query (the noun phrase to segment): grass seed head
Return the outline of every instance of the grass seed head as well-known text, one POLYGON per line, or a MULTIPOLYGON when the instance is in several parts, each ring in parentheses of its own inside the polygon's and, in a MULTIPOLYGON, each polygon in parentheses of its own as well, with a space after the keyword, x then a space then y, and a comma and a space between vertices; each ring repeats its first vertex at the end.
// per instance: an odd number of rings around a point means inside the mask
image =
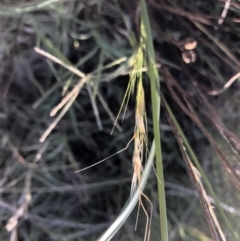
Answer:
POLYGON ((142 76, 139 76, 138 81, 137 91, 136 98, 135 122, 134 139, 134 152, 132 162, 133 160, 133 175, 131 193, 132 195, 138 182, 138 184, 140 189, 141 189, 140 185, 142 168, 142 164, 144 145, 147 141, 146 134, 145 121, 144 123, 145 117, 145 106, 144 91, 142 83, 142 76))

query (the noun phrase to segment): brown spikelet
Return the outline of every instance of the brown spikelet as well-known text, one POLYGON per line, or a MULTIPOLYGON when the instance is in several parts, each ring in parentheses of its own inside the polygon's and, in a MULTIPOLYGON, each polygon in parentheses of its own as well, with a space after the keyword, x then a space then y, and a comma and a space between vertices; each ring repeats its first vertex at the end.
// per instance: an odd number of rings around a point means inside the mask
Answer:
POLYGON ((131 196, 132 196, 136 188, 138 182, 139 184, 141 179, 142 166, 142 162, 140 157, 139 152, 136 148, 134 151, 133 158, 133 175, 131 189, 131 196))
POLYGON ((139 79, 137 90, 136 107, 135 116, 135 120, 134 141, 134 147, 133 160, 132 158, 133 164, 133 176, 131 190, 131 194, 132 196, 138 183, 140 190, 141 190, 140 183, 141 179, 142 165, 143 154, 144 144, 146 144, 146 132, 144 120, 145 112, 145 111, 144 90, 142 85, 142 81, 140 80, 139 79))

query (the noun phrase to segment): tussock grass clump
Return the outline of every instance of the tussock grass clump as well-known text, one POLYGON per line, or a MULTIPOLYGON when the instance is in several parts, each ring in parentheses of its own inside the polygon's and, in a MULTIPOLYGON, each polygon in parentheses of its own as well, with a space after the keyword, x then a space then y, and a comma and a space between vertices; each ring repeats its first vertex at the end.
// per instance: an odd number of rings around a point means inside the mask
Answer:
POLYGON ((23 1, 3 1, 0 8, 0 174, 0 211, 1 219, 0 236, 1 240, 140 240, 239 240, 239 213, 238 209, 240 185, 239 170, 240 139, 238 118, 239 78, 239 3, 232 1, 204 1, 142 0, 131 2, 125 0, 99 1, 61 1, 57 0, 23 1), (134 232, 135 215, 130 215, 138 203, 140 208, 137 212, 138 229, 134 232), (118 119, 125 119, 121 124, 118 119), (111 132, 113 125, 116 130, 111 132))

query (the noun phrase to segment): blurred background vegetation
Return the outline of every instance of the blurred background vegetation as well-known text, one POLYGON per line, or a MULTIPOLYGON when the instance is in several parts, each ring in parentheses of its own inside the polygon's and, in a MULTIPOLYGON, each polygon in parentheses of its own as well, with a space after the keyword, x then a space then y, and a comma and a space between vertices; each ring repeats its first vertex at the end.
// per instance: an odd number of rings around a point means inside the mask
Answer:
MULTIPOLYGON (((111 136, 111 131, 122 103, 129 79, 129 59, 134 52, 130 34, 134 33, 138 40, 140 33, 139 21, 140 10, 138 1, 116 0, 33 0, 0 0, 0 190, 0 240, 96 240, 110 225, 120 212, 129 196, 132 176, 132 143, 126 150, 98 165, 79 173, 74 172, 89 166, 123 149, 132 137, 135 123, 134 112, 135 97, 130 99, 123 121, 122 112, 111 136), (55 57, 67 66, 73 66, 90 79, 83 87, 70 106, 55 116, 50 116, 51 111, 79 84, 79 77, 67 68, 36 51, 35 46, 55 57), (53 122, 55 127, 43 142, 38 141, 53 122)), ((240 89, 237 76, 231 86, 227 86, 219 92, 229 80, 240 71, 240 30, 239 25, 240 1, 230 1, 226 16, 219 24, 226 0, 215 1, 211 0, 183 1, 169 0, 146 0, 154 42, 156 61, 161 79, 161 92, 167 100, 198 158, 205 174, 208 178, 226 217, 235 233, 240 230, 239 187, 239 155, 240 151, 239 132, 240 89), (189 48, 187 44, 197 45, 189 48), (195 111, 187 112, 194 107, 195 111)), ((212 240, 198 197, 190 180, 186 166, 167 118, 166 112, 163 107, 160 125, 168 220, 169 240, 212 240)), ((134 230, 137 212, 137 208, 112 240, 143 240, 146 220, 144 213, 140 210, 137 231, 134 230)), ((153 169, 144 192, 153 203, 153 213, 151 231, 151 240, 160 240, 157 186, 157 179, 153 169)), ((144 77, 144 84, 149 144, 153 138, 151 111, 150 86, 147 77, 144 77)), ((232 237, 222 217, 216 208, 216 215, 227 240, 240 240, 232 237)), ((215 200, 208 191, 210 203, 214 206, 215 200)), ((149 210, 149 204, 144 201, 145 207, 149 210)))

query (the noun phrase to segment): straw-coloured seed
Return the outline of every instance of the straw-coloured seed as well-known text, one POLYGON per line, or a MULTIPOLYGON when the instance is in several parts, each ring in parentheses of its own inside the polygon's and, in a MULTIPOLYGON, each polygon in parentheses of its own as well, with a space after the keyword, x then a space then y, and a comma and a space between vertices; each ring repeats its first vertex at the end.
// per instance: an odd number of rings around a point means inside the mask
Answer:
POLYGON ((186 50, 192 50, 196 48, 198 43, 196 40, 190 37, 189 37, 187 38, 186 38, 178 43, 179 48, 183 51, 186 50))
POLYGON ((184 62, 188 64, 193 63, 196 61, 196 53, 194 51, 190 50, 182 52, 182 58, 184 62))
POLYGON ((195 49, 197 45, 197 41, 192 39, 187 39, 187 40, 184 45, 184 49, 187 50, 191 50, 195 49))

